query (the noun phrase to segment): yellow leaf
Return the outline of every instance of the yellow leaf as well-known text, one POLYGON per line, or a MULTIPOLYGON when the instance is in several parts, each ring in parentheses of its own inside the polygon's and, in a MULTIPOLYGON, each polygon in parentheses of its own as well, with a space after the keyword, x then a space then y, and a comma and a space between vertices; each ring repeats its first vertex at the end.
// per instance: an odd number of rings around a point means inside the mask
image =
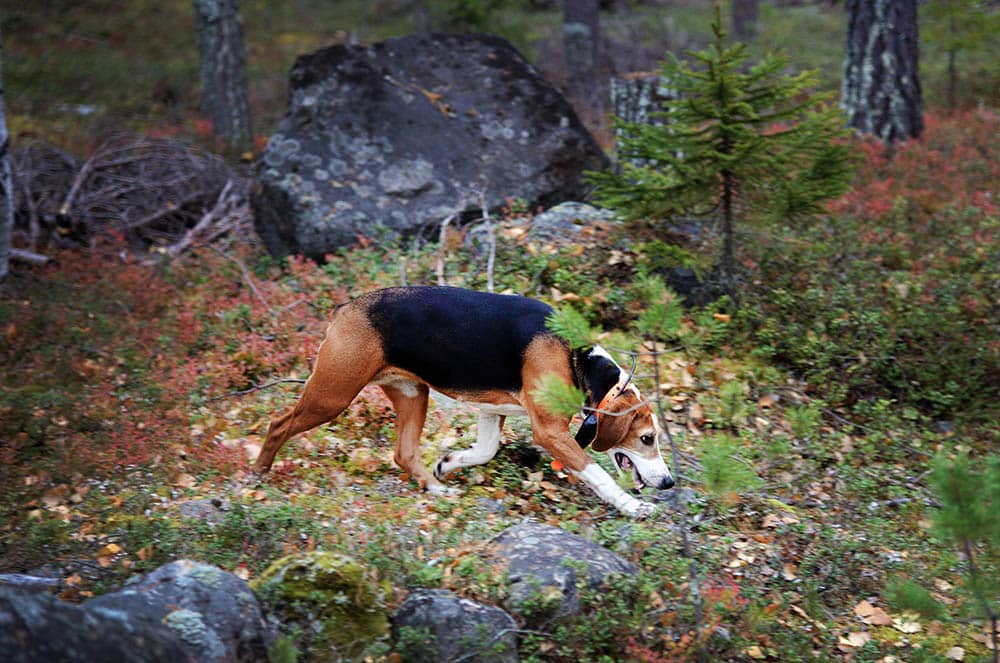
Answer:
POLYGON ((890 626, 893 622, 892 617, 881 608, 875 607, 871 615, 865 618, 863 621, 868 624, 876 626, 890 626))
POLYGON ((99 556, 112 556, 122 551, 122 548, 118 545, 114 543, 109 543, 100 549, 97 554, 99 556))
POLYGON ((174 485, 181 488, 193 488, 197 483, 196 479, 191 474, 181 473, 176 476, 174 480, 174 485))
POLYGON ((866 632, 851 632, 845 637, 841 635, 838 639, 838 644, 853 647, 861 647, 871 640, 871 636, 866 632))
POLYGON ((859 616, 863 617, 867 617, 872 614, 875 608, 867 600, 863 600, 854 607, 854 612, 859 616))
POLYGON ((895 629, 903 633, 910 634, 920 632, 922 629, 920 623, 915 620, 914 615, 907 613, 900 617, 894 618, 892 620, 892 624, 895 629))
POLYGON ((764 652, 760 646, 755 645, 748 647, 745 651, 748 657, 757 660, 763 660, 767 658, 766 654, 764 652))

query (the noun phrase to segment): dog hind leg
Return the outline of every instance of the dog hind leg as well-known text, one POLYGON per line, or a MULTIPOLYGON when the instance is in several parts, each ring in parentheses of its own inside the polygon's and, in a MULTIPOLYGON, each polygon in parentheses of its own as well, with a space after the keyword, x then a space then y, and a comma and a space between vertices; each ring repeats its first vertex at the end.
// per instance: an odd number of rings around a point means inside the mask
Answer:
POLYGON ((336 321, 331 324, 326 336, 319 349, 313 371, 298 401, 294 407, 271 421, 265 441, 253 467, 253 472, 258 475, 266 473, 270 468, 278 451, 293 436, 329 422, 346 409, 357 395, 372 378, 379 368, 380 357, 373 353, 349 352, 350 347, 343 339, 351 337, 335 329, 336 321))
POLYGON ((439 479, 443 480, 445 476, 457 469, 486 463, 496 455, 501 439, 502 428, 505 420, 505 416, 481 412, 479 418, 477 429, 477 440, 473 446, 464 450, 447 454, 436 463, 434 469, 434 475, 439 479))
POLYGON ((396 413, 396 429, 397 437, 394 458, 397 465, 406 472, 423 487, 433 494, 447 494, 454 491, 448 489, 435 478, 423 463, 420 452, 421 436, 426 417, 429 389, 425 384, 406 382, 380 385, 383 390, 392 403, 396 413))

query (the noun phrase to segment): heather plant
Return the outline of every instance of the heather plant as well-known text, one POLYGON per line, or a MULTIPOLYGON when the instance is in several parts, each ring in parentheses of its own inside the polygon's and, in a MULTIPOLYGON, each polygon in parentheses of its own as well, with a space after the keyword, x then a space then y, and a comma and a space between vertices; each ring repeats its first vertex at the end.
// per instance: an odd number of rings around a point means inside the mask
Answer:
POLYGON ((995 322, 996 247, 998 230, 997 206, 989 192, 1000 173, 996 161, 998 118, 994 113, 973 112, 945 120, 928 113, 924 140, 900 145, 891 163, 872 142, 858 143, 864 155, 855 189, 830 205, 831 215, 821 227, 787 227, 782 234, 763 235, 747 254, 760 268, 761 281, 749 287, 748 305, 738 319, 749 329, 757 356, 793 368, 829 403, 839 405, 885 398, 943 419, 976 412, 978 418, 989 418, 1000 400, 1000 349, 995 322))

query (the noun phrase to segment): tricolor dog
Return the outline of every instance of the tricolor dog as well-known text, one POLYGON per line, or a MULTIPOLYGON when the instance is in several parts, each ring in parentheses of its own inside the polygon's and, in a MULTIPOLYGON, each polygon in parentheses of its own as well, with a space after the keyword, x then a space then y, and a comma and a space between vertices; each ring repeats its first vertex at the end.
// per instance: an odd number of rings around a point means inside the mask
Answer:
POLYGON ((637 487, 669 488, 675 483, 659 451, 660 427, 652 408, 601 346, 575 351, 545 328, 551 307, 533 299, 445 287, 418 286, 390 288, 369 293, 337 308, 320 346, 313 371, 296 406, 272 420, 264 444, 253 468, 257 474, 268 472, 279 449, 292 436, 333 420, 368 383, 379 385, 393 404, 397 416, 395 462, 429 491, 440 494, 450 492, 440 481, 455 469, 486 463, 498 452, 505 416, 528 415, 535 442, 606 501, 631 517, 647 517, 655 507, 628 494, 583 450, 588 446, 609 454, 620 473, 631 473, 637 487), (471 448, 446 454, 431 470, 421 462, 420 443, 430 388, 480 409, 477 440, 471 448), (551 373, 586 393, 587 415, 575 438, 569 433, 570 418, 551 414, 531 395, 541 377, 551 373))

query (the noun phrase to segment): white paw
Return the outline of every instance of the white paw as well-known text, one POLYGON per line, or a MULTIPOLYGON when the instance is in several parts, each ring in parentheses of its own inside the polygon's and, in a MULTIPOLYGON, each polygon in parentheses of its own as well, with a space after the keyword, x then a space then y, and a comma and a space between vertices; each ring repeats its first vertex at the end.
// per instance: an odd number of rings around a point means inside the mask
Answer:
POLYGON ((627 516, 637 519, 644 519, 649 517, 656 511, 656 505, 648 502, 637 500, 633 500, 623 506, 621 510, 627 516))
POLYGON ((451 468, 448 468, 446 462, 450 456, 445 456, 434 465, 433 474, 438 480, 443 480, 451 472, 451 468))

